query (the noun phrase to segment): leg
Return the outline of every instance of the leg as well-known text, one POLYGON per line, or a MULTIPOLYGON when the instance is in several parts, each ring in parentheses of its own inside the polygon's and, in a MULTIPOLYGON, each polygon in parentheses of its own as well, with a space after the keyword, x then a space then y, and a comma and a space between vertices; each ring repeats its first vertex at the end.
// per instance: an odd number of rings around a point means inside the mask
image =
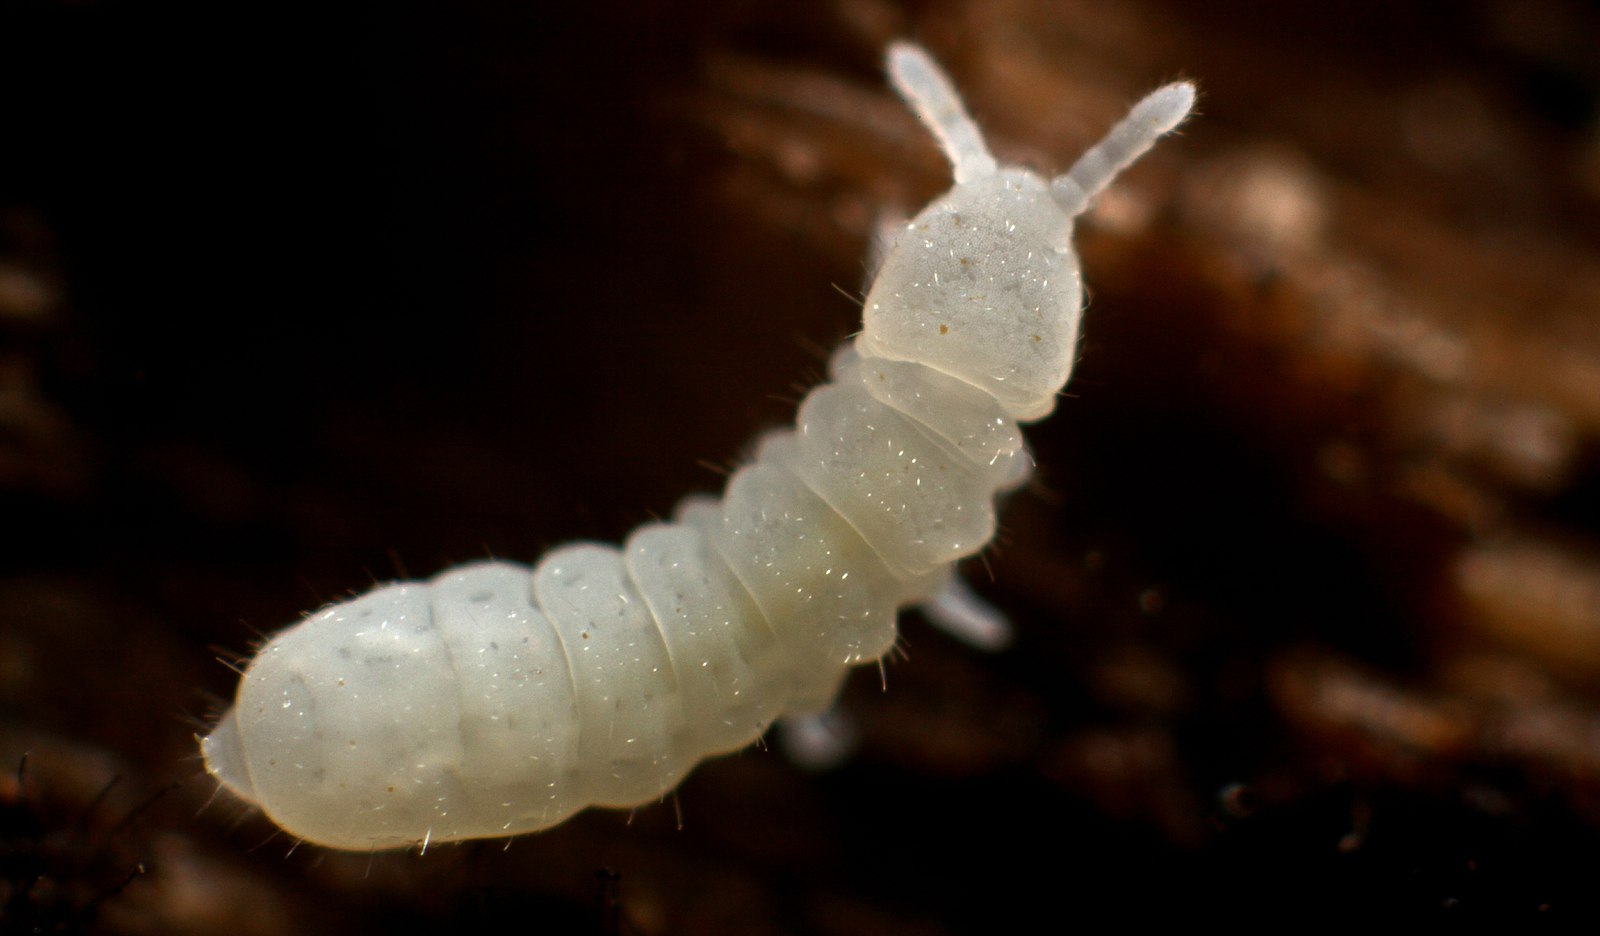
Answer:
POLYGON ((835 708, 819 714, 785 716, 778 721, 778 743, 790 761, 807 769, 820 771, 835 767, 847 757, 855 747, 856 733, 849 720, 835 708))
POLYGON ((1004 614, 977 594, 958 573, 953 573, 941 590, 918 607, 932 624, 955 638, 980 649, 993 652, 1005 648, 1012 640, 1013 632, 1009 621, 1004 614))

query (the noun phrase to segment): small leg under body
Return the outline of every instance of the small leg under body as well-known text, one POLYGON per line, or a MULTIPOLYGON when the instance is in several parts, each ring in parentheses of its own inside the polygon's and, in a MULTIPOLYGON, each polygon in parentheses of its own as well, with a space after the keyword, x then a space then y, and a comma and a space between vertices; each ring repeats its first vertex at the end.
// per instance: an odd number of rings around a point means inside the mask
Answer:
POLYGON ((993 652, 1001 650, 1010 644, 1013 637, 1013 629, 1006 615, 975 592, 957 572, 951 575, 942 589, 917 607, 934 626, 961 641, 982 650, 993 652))

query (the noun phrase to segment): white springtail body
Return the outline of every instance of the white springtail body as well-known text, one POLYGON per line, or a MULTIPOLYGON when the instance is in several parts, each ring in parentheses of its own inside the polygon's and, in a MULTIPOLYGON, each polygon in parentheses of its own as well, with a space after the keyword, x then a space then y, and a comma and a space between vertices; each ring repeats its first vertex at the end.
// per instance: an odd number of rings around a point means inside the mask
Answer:
MULTIPOLYGON (((850 667, 878 660, 894 644, 897 609, 945 594, 955 562, 984 548, 995 532, 995 497, 1027 476, 1027 456, 1017 423, 1048 416, 1073 366, 1082 298, 1072 221, 1117 174, 1186 116, 1195 98, 1192 85, 1175 83, 1153 93, 1066 174, 1049 181, 1023 168, 998 166, 946 76, 921 48, 898 42, 888 52, 893 83, 939 140, 953 164, 956 186, 921 212, 898 237, 867 296, 862 333, 833 356, 829 380, 805 396, 794 428, 765 435, 753 462, 734 473, 722 498, 689 498, 669 521, 641 526, 620 547, 582 542, 553 550, 533 568, 495 561, 462 566, 427 581, 393 584, 321 611, 273 638, 250 663, 232 708, 201 743, 207 768, 222 784, 299 838, 329 847, 364 850, 525 833, 552 826, 588 805, 628 807, 658 799, 701 760, 754 742, 778 716, 820 712, 830 704, 850 667)), ((964 592, 953 590, 945 607, 959 615, 964 592)))

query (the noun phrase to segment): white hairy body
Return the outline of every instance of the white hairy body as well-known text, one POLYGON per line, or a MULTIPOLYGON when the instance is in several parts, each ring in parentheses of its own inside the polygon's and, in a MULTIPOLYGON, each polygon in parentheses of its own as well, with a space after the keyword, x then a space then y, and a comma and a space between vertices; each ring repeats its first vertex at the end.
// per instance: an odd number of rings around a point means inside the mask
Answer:
POLYGON ((553 550, 533 567, 489 561, 450 570, 428 581, 389 585, 319 612, 269 641, 243 676, 235 705, 201 743, 208 771, 295 836, 329 847, 365 850, 524 833, 548 827, 590 805, 627 807, 658 799, 702 759, 749 745, 779 717, 819 712, 829 706, 850 667, 878 660, 895 642, 897 609, 920 602, 938 602, 953 617, 963 601, 951 578, 953 563, 982 549, 995 533, 995 496, 1027 476, 1027 458, 1018 423, 1048 416, 1073 366, 1082 298, 1072 221, 1119 172, 1183 119, 1195 99, 1192 85, 1172 84, 1148 96, 1068 173, 1051 181, 1019 167, 998 167, 948 81, 922 49, 899 43, 889 50, 890 76, 950 156, 957 185, 910 221, 888 254, 866 299, 863 332, 833 356, 829 381, 809 392, 793 428, 764 436, 753 462, 734 473, 721 500, 690 497, 669 521, 638 528, 622 546, 577 543, 553 550))

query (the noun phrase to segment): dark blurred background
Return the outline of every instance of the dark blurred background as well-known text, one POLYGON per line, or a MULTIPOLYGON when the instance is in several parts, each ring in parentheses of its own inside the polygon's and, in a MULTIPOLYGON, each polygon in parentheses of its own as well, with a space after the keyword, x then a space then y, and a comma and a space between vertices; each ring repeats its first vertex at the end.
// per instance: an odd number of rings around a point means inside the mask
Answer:
POLYGON ((558 10, 501 2, 286 5, 0 0, 0 907, 0 929, 149 933, 432 932, 450 926, 588 933, 962 933, 1185 920, 1600 919, 1600 319, 1600 6, 1577 0, 1308 4, 1243 2, 595 2, 558 10), (1201 83, 1201 114, 1130 173, 1079 227, 1089 302, 1080 368, 1055 416, 1031 430, 1039 473, 1006 507, 1002 535, 968 576, 1018 623, 1014 649, 986 656, 904 616, 904 657, 858 673, 842 701, 860 742, 845 766, 813 775, 760 748, 703 766, 661 807, 590 813, 538 837, 367 857, 300 848, 211 791, 191 739, 234 691, 228 659, 303 612, 372 584, 491 554, 526 561, 572 538, 616 539, 693 491, 715 491, 758 430, 786 423, 831 348, 857 328, 868 241, 879 219, 912 212, 949 183, 941 156, 881 77, 882 47, 901 35, 921 40, 950 70, 1001 157, 1060 172, 1145 90, 1180 75, 1201 83))

